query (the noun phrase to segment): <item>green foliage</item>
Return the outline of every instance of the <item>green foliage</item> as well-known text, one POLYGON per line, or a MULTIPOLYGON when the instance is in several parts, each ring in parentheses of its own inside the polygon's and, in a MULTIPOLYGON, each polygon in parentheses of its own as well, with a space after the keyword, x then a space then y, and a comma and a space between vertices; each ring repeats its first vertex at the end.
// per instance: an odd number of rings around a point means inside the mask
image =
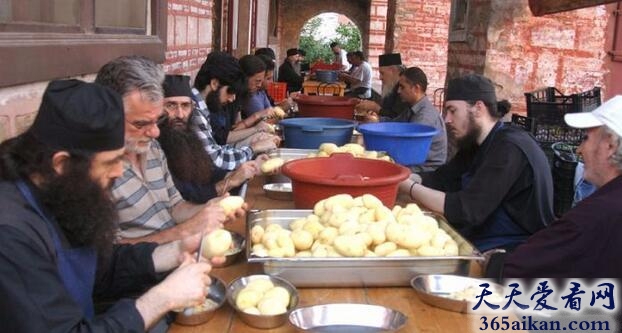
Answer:
POLYGON ((341 24, 337 27, 336 31, 339 36, 337 41, 342 45, 342 48, 349 52, 352 51, 358 51, 362 50, 361 37, 360 32, 356 26, 350 22, 346 24, 341 24))
POLYGON ((333 61, 333 55, 330 49, 329 44, 334 41, 339 42, 346 51, 352 51, 361 50, 361 37, 360 32, 356 26, 351 23, 341 24, 337 27, 336 32, 338 35, 335 39, 329 41, 325 38, 320 36, 318 31, 323 21, 319 17, 315 17, 305 23, 301 31, 299 47, 306 52, 306 61, 310 62, 314 62, 320 59, 329 63, 333 61))

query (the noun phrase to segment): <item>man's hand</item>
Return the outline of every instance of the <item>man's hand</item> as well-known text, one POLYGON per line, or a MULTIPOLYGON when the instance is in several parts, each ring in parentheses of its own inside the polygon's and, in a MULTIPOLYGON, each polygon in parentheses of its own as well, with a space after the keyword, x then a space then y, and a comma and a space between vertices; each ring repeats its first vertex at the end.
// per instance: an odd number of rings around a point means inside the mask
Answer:
POLYGON ((262 153, 277 148, 277 146, 280 142, 280 138, 278 136, 262 133, 269 136, 268 137, 264 136, 258 136, 252 141, 250 145, 252 150, 257 153, 262 153))

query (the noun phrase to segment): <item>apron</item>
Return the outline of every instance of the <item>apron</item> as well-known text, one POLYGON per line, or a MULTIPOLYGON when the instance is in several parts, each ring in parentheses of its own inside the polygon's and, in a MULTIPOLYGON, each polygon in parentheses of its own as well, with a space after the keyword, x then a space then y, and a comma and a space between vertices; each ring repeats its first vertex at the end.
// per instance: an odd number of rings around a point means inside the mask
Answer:
POLYGON ((56 223, 45 215, 42 211, 37 201, 28 186, 22 181, 17 181, 16 184, 22 195, 29 204, 34 208, 37 213, 43 220, 52 237, 57 259, 57 267, 63 284, 73 299, 81 308, 87 318, 93 318, 94 312, 92 297, 97 263, 97 255, 95 249, 90 247, 72 248, 63 248, 60 238, 55 227, 56 223))
MULTIPOLYGON (((501 248, 510 250, 523 243, 530 235, 520 226, 513 221, 503 206, 499 205, 487 219, 484 223, 478 226, 464 227, 459 230, 460 233, 470 239, 474 246, 482 252, 495 248, 501 248)), ((503 127, 503 123, 498 123, 492 130, 486 146, 482 146, 477 154, 476 160, 480 155, 483 159, 490 143, 494 139, 494 135, 503 127)), ((461 175, 461 182, 462 188, 468 186, 475 170, 470 170, 461 175)), ((477 164, 474 158, 474 165, 477 164)))

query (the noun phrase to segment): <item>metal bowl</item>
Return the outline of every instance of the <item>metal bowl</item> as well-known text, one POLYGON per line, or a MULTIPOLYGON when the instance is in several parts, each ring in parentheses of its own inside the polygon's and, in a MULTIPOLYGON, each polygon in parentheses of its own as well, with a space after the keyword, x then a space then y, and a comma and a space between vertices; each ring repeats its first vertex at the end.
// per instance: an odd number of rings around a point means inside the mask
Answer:
POLYGON ((241 277, 231 282, 227 288, 227 300, 229 304, 235 311, 242 321, 248 325, 257 328, 266 329, 279 327, 287 321, 289 314, 298 304, 299 297, 297 289, 290 283, 286 280, 280 278, 267 275, 250 275, 252 276, 241 277), (258 315, 246 313, 237 307, 235 299, 240 291, 252 281, 259 279, 266 279, 271 281, 276 286, 284 287, 290 293, 290 302, 286 312, 278 315, 258 315))
POLYGON ((383 306, 363 304, 326 304, 296 309, 290 314, 289 319, 290 323, 299 329, 307 331, 320 332, 389 332, 397 330, 404 326, 408 318, 403 313, 383 306))
POLYGON ((212 319, 216 312, 224 303, 226 299, 226 287, 222 280, 210 275, 212 283, 210 285, 205 305, 208 304, 208 300, 211 301, 210 304, 216 304, 207 310, 203 309, 198 309, 197 307, 187 308, 177 313, 175 318, 175 322, 181 325, 186 325, 191 326, 203 324, 212 319))
MULTIPOLYGON (((475 299, 460 299, 456 298, 457 293, 461 293, 471 288, 475 288, 482 291, 481 283, 488 283, 490 287, 486 288, 493 293, 491 298, 486 300, 496 303, 491 299, 495 296, 503 298, 504 292, 504 287, 491 281, 454 275, 441 275, 433 274, 431 275, 423 275, 417 276, 411 280, 411 285, 422 301, 430 305, 454 312, 467 313, 474 313, 473 308, 477 303, 475 299)), ((485 310, 486 307, 480 307, 478 311, 485 310)))
POLYGON ((291 183, 275 183, 271 184, 267 184, 262 187, 267 197, 273 199, 278 200, 289 201, 293 200, 292 187, 291 183))
POLYGON ((240 234, 236 232, 230 231, 233 242, 233 247, 226 253, 224 262, 220 264, 212 264, 212 267, 216 268, 220 268, 229 266, 233 264, 240 257, 244 251, 245 247, 245 238, 240 234))

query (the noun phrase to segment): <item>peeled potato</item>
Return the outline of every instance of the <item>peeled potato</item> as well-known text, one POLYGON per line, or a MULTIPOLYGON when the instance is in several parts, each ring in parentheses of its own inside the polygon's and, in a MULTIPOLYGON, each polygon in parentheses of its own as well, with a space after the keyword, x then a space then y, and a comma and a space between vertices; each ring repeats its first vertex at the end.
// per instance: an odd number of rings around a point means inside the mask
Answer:
POLYGON ((301 229, 296 230, 291 233, 291 238, 296 249, 297 250, 301 251, 310 249, 314 239, 312 234, 309 231, 301 229))
POLYGON ((281 314, 287 312, 286 306, 284 306, 277 300, 273 298, 264 298, 258 303, 257 307, 262 315, 274 315, 281 314))
POLYGON ((250 314, 257 315, 261 315, 260 311, 255 307, 248 307, 250 308, 243 309, 243 312, 250 314))
POLYGON ((264 297, 265 298, 273 298, 283 306, 286 307, 289 305, 290 301, 290 295, 287 289, 283 287, 279 286, 275 286, 275 287, 265 292, 264 297))
POLYGON ((275 116, 282 119, 283 118, 286 116, 286 112, 280 107, 279 106, 275 106, 273 109, 275 116))
POLYGON ((233 213, 237 210, 241 208, 244 203, 244 198, 243 198, 239 196, 228 196, 219 201, 219 205, 222 207, 225 212, 225 214, 229 215, 233 213))
POLYGON ((267 291, 275 287, 272 281, 271 281, 267 279, 255 279, 251 281, 250 281, 244 289, 251 289, 259 291, 262 295, 267 291))
POLYGON ((255 289, 251 289, 246 287, 240 291, 237 295, 235 302, 237 307, 244 311, 244 310, 249 308, 256 307, 262 297, 263 293, 260 291, 255 289))
POLYGON ((202 247, 202 255, 207 258, 222 256, 232 247, 232 237, 229 231, 222 229, 218 229, 213 231, 204 237, 202 247))
POLYGON ((259 225, 256 225, 252 227, 250 232, 251 234, 251 238, 252 244, 262 243, 261 242, 261 241, 265 231, 263 227, 259 225))
POLYGON ((264 173, 271 173, 273 172, 284 164, 285 162, 282 158, 276 157, 269 159, 262 164, 261 167, 261 171, 264 173))

